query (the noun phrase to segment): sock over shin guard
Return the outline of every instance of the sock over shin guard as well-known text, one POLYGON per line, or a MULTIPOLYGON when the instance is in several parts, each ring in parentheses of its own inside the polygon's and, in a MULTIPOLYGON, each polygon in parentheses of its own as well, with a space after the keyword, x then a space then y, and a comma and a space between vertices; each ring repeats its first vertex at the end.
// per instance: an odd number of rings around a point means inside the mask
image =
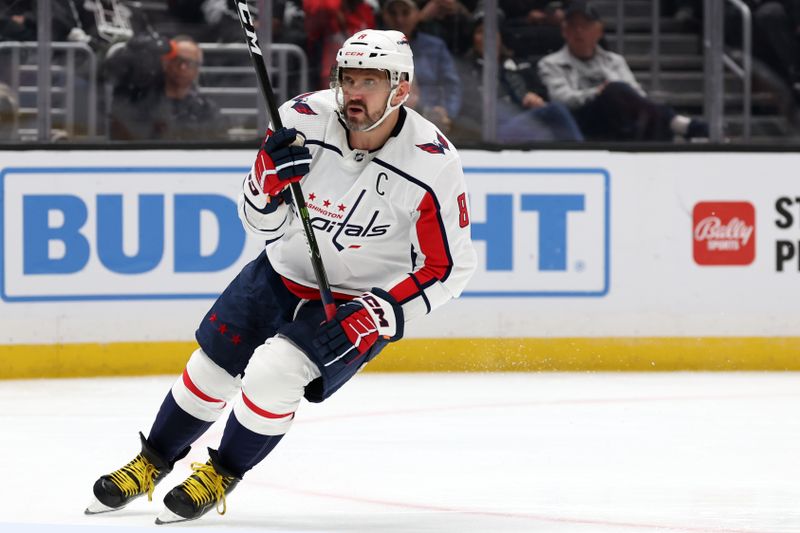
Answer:
POLYGON ((232 411, 228 419, 218 451, 221 464, 223 465, 240 478, 268 455, 285 435, 263 435, 252 431, 243 426, 232 411))
POLYGON ((151 429, 147 440, 149 444, 171 463, 183 450, 189 446, 207 430, 214 423, 198 419, 183 410, 175 401, 171 392, 169 392, 163 402, 151 429))
POLYGON ((278 336, 269 339, 255 350, 244 373, 240 397, 236 401, 227 422, 218 452, 221 464, 240 477, 267 456, 289 429, 306 387, 312 380, 320 376, 319 369, 300 349, 284 338, 278 336))
POLYGON ((239 389, 241 380, 230 375, 215 363, 199 348, 192 355, 183 373, 176 381, 161 406, 147 441, 170 461, 203 434, 221 415, 228 401, 239 389))

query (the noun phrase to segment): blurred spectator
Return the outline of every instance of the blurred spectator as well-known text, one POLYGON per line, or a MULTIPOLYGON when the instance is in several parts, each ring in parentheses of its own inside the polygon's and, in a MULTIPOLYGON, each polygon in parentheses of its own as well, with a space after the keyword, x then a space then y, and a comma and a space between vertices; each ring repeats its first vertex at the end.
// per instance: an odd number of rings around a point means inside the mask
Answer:
MULTIPOLYGON (((772 93, 776 106, 794 122, 800 121, 800 61, 800 0, 742 0, 751 11, 752 31, 753 81, 758 90, 772 93)), ((743 46, 742 37, 742 18, 739 9, 726 1, 724 10, 725 46, 741 51, 743 46)), ((694 11, 702 22, 702 4, 694 11)), ((691 0, 680 0, 685 3, 691 0)))
POLYGON ((113 84, 113 96, 116 101, 128 100, 134 103, 145 100, 149 97, 151 93, 159 91, 163 84, 163 69, 161 63, 161 56, 170 52, 171 48, 169 41, 156 34, 143 34, 135 34, 122 48, 115 48, 114 53, 107 56, 102 68, 104 77, 113 84))
MULTIPOLYGON (((32 0, 16 0, 18 1, 4 2, 0 3, 0 41, 37 41, 37 29, 35 13, 35 6, 32 0)), ((0 54, 0 80, 10 83, 14 76, 22 77, 19 68, 12 60, 12 55, 10 49, 4 49, 0 54), (16 67, 16 72, 12 71, 16 67)), ((18 50, 20 63, 36 63, 35 51, 23 48, 18 50)), ((23 105, 35 105, 35 96, 29 93, 23 105)), ((26 81, 33 75, 28 74, 26 81)))
POLYGON ((661 5, 661 9, 662 15, 670 16, 681 25, 683 29, 692 31, 699 29, 703 9, 702 0, 664 0, 661 5))
MULTIPOLYGON (((53 129, 66 130, 69 135, 86 133, 90 126, 88 120, 90 115, 89 102, 85 97, 90 87, 96 84, 93 70, 95 54, 103 53, 109 43, 98 37, 94 16, 87 8, 99 0, 61 0, 50 3, 52 22, 50 37, 53 42, 66 42, 77 43, 72 49, 79 48, 73 57, 74 62, 68 63, 68 54, 63 50, 55 49, 50 58, 52 66, 50 81, 53 87, 53 107, 70 107, 72 120, 68 125, 66 113, 55 114, 52 121, 53 129), (79 95, 73 99, 68 99, 68 95, 79 95), (84 50, 84 45, 90 46, 92 50, 84 50)), ((36 93, 21 88, 34 86, 39 82, 38 70, 20 66, 37 65, 37 47, 31 46, 14 50, 7 48, 0 51, 0 80, 13 81, 14 89, 19 91, 17 103, 20 108, 28 109, 37 108, 36 93)), ((0 41, 36 41, 38 37, 37 11, 40 4, 35 0, 14 0, 0 3, 0 41)), ((21 117, 21 128, 28 129, 35 125, 35 115, 26 111, 21 117)))
POLYGON ((583 133, 590 140, 636 140, 667 141, 679 135, 687 139, 708 137, 708 128, 704 122, 677 114, 671 107, 655 103, 647 99, 644 91, 637 82, 623 57, 602 48, 598 44, 603 35, 603 24, 597 11, 591 3, 579 0, 573 0, 566 13, 563 29, 566 45, 560 50, 543 58, 538 64, 540 76, 547 88, 551 99, 564 104, 571 109, 583 133))
POLYGON ((166 43, 152 38, 138 37, 131 40, 125 48, 107 59, 106 71, 110 79, 116 80, 111 110, 111 138, 117 140, 211 140, 226 138, 227 128, 215 104, 199 93, 197 83, 199 71, 202 61, 202 52, 192 37, 181 35, 166 43))
MULTIPOLYGON (((319 77, 315 88, 328 88, 330 81, 331 68, 335 63, 336 53, 346 38, 360 30, 376 27, 375 13, 372 7, 363 0, 303 0, 303 8, 305 12, 306 32, 308 43, 308 54, 310 63, 319 77)), ((315 84, 313 76, 311 83, 315 84)))
POLYGON ((336 13, 339 31, 345 33, 348 37, 361 29, 375 28, 376 23, 374 8, 368 3, 362 0, 342 0, 341 5, 341 10, 336 13))
MULTIPOLYGON (((213 43, 242 42, 242 31, 235 5, 229 0, 166 0, 165 5, 166 9, 162 11, 151 11, 149 23, 152 31, 161 35, 171 35, 180 34, 192 37, 196 42, 213 43)), ((257 8, 251 0, 249 8, 257 27, 258 15, 257 8)))
POLYGON ((166 0, 166 11, 154 16, 151 22, 154 31, 161 35, 175 35, 179 34, 188 36, 197 42, 203 42, 207 40, 208 24, 203 10, 204 0, 166 0))
POLYGON ((471 47, 472 17, 477 3, 476 0, 418 0, 418 4, 421 5, 419 26, 421 31, 440 38, 446 43, 451 52, 455 56, 463 55, 471 47))
POLYGON ((5 5, 0 9, 0 40, 5 41, 33 41, 37 39, 37 31, 35 14, 34 9, 35 7, 32 0, 18 0, 11 2, 4 2, 5 5))
POLYGON ((544 24, 558 26, 563 21, 564 13, 562 6, 563 2, 551 0, 499 0, 498 5, 503 11, 509 23, 523 22, 529 24, 536 24, 540 25, 544 24))
MULTIPOLYGON (((753 56, 762 62, 768 70, 780 77, 778 84, 782 82, 792 90, 795 103, 800 103, 800 14, 800 0, 743 0, 751 12, 753 27, 753 56)), ((682 24, 685 29, 699 30, 703 16, 703 4, 701 0, 667 0, 663 5, 662 13, 669 15, 682 24)), ((739 9, 729 3, 725 3, 724 24, 726 45, 740 49, 742 45, 741 16, 739 9)), ((756 64, 755 75, 770 84, 771 76, 763 77, 764 72, 756 64)))
POLYGON ((294 44, 304 49, 306 48, 307 40, 305 28, 305 14, 302 8, 302 2, 299 0, 278 0, 273 3, 273 22, 272 33, 274 42, 294 44))
MULTIPOLYGON (((209 43, 224 43, 243 42, 241 25, 239 21, 238 15, 234 9, 235 5, 229 0, 203 0, 199 5, 205 27, 205 31, 200 32, 198 42, 209 43)), ((256 15, 257 11, 254 6, 250 6, 251 14, 257 21, 256 15)))
MULTIPOLYGON (((511 51, 503 44, 501 36, 498 46, 498 80, 496 109, 497 119, 497 142, 516 144, 537 141, 579 141, 584 138, 568 109, 560 103, 549 103, 541 96, 545 92, 532 63, 515 61, 511 51)), ((456 121, 452 137, 475 141, 481 138, 484 111, 482 90, 484 57, 483 20, 481 15, 476 21, 473 33, 473 47, 458 64, 464 89, 464 101, 462 111, 456 121)))
MULTIPOLYGON (((98 38, 95 11, 103 8, 102 0, 61 0, 51 3, 52 28, 51 39, 55 42, 83 42, 91 45, 95 49, 104 48, 107 43, 98 38)), ((0 7, 0 40, 9 41, 37 41, 37 0, 14 0, 6 3, 7 7, 0 7)), ((118 4, 118 0, 104 0, 110 4, 118 19, 123 19, 124 24, 129 27, 130 10, 118 4)), ((117 21, 112 18, 107 25, 112 27, 117 21)), ((123 37, 130 38, 130 30, 123 37)))
POLYGON ((126 41, 133 36, 134 13, 120 0, 64 0, 53 4, 52 14, 54 22, 53 41, 62 41, 81 42, 89 45, 100 54, 104 54, 112 44, 126 41))
POLYGON ((19 140, 18 129, 18 120, 19 108, 16 97, 10 87, 4 83, 0 83, 0 142, 16 141, 19 140))
POLYGON ((560 49, 564 43, 561 31, 561 26, 564 16, 563 2, 550 0, 498 0, 498 5, 505 14, 507 21, 504 27, 504 39, 506 43, 514 52, 517 57, 537 58, 560 49))
POLYGON ((383 5, 382 16, 385 28, 401 31, 408 38, 413 53, 415 66, 414 79, 419 100, 415 108, 440 128, 445 134, 449 131, 452 120, 459 112, 461 105, 461 83, 451 55, 445 43, 439 38, 417 30, 419 19, 419 9, 414 0, 386 0, 383 5))
POLYGON ((763 61, 779 75, 792 88, 795 99, 800 100, 800 46, 798 46, 798 35, 800 35, 800 0, 746 0, 753 13, 753 54, 763 61))

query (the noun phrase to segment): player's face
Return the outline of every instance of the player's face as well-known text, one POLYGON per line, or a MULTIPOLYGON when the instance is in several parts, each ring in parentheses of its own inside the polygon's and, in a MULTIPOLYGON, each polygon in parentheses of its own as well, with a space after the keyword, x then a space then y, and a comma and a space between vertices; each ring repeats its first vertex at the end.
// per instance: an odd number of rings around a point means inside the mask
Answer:
POLYGON ((343 71, 340 83, 343 94, 343 101, 344 119, 350 131, 363 131, 370 127, 378 121, 384 113, 391 88, 386 72, 374 69, 347 69, 343 71))

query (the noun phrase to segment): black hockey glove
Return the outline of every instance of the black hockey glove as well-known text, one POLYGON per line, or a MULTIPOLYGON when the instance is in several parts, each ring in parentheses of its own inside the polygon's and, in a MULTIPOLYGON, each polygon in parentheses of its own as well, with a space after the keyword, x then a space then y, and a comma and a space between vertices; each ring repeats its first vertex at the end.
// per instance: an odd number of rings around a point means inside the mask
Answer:
POLYGON ((309 149, 304 146, 305 138, 293 128, 281 128, 274 132, 269 133, 257 156, 255 167, 255 178, 261 190, 270 196, 276 196, 291 183, 298 181, 310 171, 311 156, 309 149))
POLYGON ((322 324, 313 341, 314 346, 322 357, 324 366, 329 366, 340 360, 348 365, 357 361, 374 346, 380 338, 392 342, 402 338, 404 321, 402 308, 390 294, 378 288, 373 288, 371 292, 366 292, 359 297, 338 307, 335 316, 329 321, 322 324))

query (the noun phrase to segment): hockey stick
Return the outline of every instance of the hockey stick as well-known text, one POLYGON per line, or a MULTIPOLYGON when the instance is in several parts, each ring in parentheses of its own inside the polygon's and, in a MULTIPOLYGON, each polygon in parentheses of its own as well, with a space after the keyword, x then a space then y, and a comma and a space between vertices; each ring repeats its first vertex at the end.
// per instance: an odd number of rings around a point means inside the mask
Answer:
MULTIPOLYGON (((258 79, 261 91, 267 104, 272 123, 275 130, 283 127, 270 80, 265 65, 263 55, 258 42, 256 33, 248 7, 247 0, 234 0, 236 8, 245 36, 249 51, 258 79)), ((304 229, 313 268, 327 320, 332 319, 336 311, 336 307, 311 223, 309 214, 299 182, 290 183, 292 197, 304 229)))

